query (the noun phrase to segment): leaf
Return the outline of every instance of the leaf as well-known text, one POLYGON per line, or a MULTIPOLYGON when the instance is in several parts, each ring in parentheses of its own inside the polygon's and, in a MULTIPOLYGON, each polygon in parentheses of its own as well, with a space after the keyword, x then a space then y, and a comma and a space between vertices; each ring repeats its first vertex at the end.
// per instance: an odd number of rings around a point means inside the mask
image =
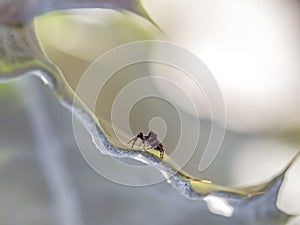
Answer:
POLYGON ((277 196, 285 171, 277 177, 264 184, 258 185, 257 187, 235 188, 226 187, 215 184, 209 181, 196 179, 186 174, 182 171, 178 171, 173 163, 162 160, 150 151, 133 150, 112 144, 114 137, 110 136, 108 130, 112 129, 110 123, 106 126, 107 131, 101 127, 100 123, 106 123, 92 114, 81 100, 75 96, 73 91, 66 82, 60 70, 48 60, 41 49, 31 26, 23 24, 31 20, 36 15, 56 9, 74 8, 81 7, 95 7, 124 8, 141 14, 134 6, 135 1, 121 1, 117 3, 113 1, 61 1, 57 0, 48 2, 44 1, 37 1, 22 0, 18 1, 8 1, 0 4, 0 10, 0 55, 0 81, 7 81, 13 78, 28 76, 37 76, 50 86, 63 106, 73 111, 92 136, 94 143, 102 152, 114 157, 135 159, 147 164, 158 169, 166 178, 169 184, 184 196, 190 199, 205 201, 211 213, 228 217, 228 224, 284 224, 287 220, 290 217, 277 209, 276 204, 277 196), (75 106, 72 104, 75 97, 75 106))
POLYGON ((102 8, 121 9, 125 9, 127 10, 143 16, 148 17, 144 10, 142 8, 137 0, 123 0, 119 1, 113 0, 58 0, 50 0, 46 1, 40 0, 5 0, 0 3, 0 24, 12 25, 16 25, 25 24, 31 21, 34 17, 51 11, 67 9, 76 8, 102 8))

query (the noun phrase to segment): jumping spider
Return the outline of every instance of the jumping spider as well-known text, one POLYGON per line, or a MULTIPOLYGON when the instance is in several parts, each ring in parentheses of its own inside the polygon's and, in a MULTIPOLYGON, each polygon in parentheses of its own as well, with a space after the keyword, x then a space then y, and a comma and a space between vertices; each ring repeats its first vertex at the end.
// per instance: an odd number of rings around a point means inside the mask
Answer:
POLYGON ((135 138, 131 139, 128 143, 129 145, 132 141, 132 149, 138 139, 140 139, 143 145, 143 149, 146 150, 151 149, 158 150, 160 153, 160 158, 163 159, 164 155, 164 147, 160 141, 158 140, 157 135, 157 134, 152 131, 151 131, 147 134, 149 135, 145 135, 141 132, 138 133, 135 138), (147 148, 146 149, 146 145, 151 146, 147 148))

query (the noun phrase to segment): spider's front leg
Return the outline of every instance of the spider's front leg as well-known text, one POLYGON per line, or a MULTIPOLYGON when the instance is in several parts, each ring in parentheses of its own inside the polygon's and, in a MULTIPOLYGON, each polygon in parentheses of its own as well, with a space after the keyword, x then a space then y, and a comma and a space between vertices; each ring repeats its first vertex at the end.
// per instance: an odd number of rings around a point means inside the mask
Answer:
POLYGON ((136 137, 134 138, 133 138, 127 142, 127 146, 128 145, 131 143, 132 143, 131 147, 132 149, 135 144, 138 138, 136 137))
POLYGON ((132 141, 132 145, 131 148, 133 148, 135 144, 138 139, 142 139, 141 140, 144 145, 144 136, 142 132, 139 132, 136 136, 136 137, 131 139, 127 144, 130 144, 132 141))

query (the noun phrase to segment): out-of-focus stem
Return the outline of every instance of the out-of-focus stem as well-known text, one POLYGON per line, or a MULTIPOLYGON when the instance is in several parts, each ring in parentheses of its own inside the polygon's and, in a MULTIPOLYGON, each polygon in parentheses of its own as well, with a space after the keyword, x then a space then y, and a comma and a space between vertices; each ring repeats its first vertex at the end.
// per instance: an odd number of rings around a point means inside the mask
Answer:
POLYGON ((21 95, 24 96, 23 100, 31 127, 34 139, 37 157, 41 168, 45 176, 50 192, 52 199, 53 207, 58 225, 81 225, 83 224, 81 216, 80 205, 76 191, 72 183, 70 174, 65 162, 61 140, 56 134, 49 119, 50 119, 47 110, 47 106, 44 101, 42 91, 37 84, 38 80, 30 79, 31 80, 25 79, 18 85, 21 95))

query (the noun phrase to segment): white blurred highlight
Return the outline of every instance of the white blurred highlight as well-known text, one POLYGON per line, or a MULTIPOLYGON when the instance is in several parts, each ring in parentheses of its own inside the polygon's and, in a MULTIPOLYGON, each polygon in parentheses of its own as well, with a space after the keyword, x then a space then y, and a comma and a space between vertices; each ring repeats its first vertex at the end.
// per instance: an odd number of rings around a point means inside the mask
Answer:
MULTIPOLYGON (((218 82, 225 98, 228 122, 229 127, 241 131, 262 131, 286 128, 291 126, 300 125, 300 101, 298 101, 300 81, 299 75, 300 71, 300 32, 298 28, 300 24, 300 7, 296 7, 295 2, 289 1, 246 0, 240 1, 235 0, 219 1, 190 0, 184 1, 176 0, 172 1, 164 0, 156 1, 144 0, 143 3, 150 15, 162 28, 171 40, 190 50, 206 63, 218 82)), ((198 89, 190 85, 188 79, 185 84, 179 78, 177 82, 182 84, 197 99, 201 94, 198 89)), ((204 104, 199 110, 208 112, 208 107, 204 104)), ((179 99, 177 103, 184 109, 184 105, 179 99)))
POLYGON ((287 225, 300 225, 300 216, 296 217, 295 217, 289 220, 287 225))
POLYGON ((226 199, 217 196, 209 195, 205 197, 204 196, 204 201, 206 202, 209 209, 212 213, 213 213, 227 217, 231 217, 234 211, 234 208, 228 203, 226 199))

